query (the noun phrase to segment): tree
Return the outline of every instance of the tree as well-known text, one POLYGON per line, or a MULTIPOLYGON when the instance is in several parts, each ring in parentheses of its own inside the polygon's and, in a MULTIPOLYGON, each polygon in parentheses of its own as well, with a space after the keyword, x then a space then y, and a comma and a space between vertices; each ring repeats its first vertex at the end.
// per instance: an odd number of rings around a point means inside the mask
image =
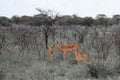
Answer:
POLYGON ((32 25, 33 20, 34 21, 32 17, 30 16, 23 16, 21 17, 20 18, 20 22, 21 24, 32 25))
POLYGON ((42 21, 42 24, 41 29, 44 35, 45 42, 46 50, 48 47, 48 38, 51 33, 55 31, 55 29, 53 25, 53 20, 52 22, 53 18, 53 14, 51 10, 46 11, 41 9, 35 9, 41 13, 39 14, 35 17, 42 21))
POLYGON ((98 14, 96 17, 96 23, 94 24, 99 25, 107 26, 107 16, 104 14, 98 14))
MULTIPOLYGON (((56 20, 58 21, 55 22, 55 24, 62 25, 72 25, 73 23, 73 17, 69 15, 66 15, 59 17, 60 18, 56 20)), ((57 18, 58 18, 58 17, 57 16, 57 18)))
POLYGON ((114 31, 115 33, 115 45, 117 46, 116 50, 119 56, 120 56, 120 35, 119 37, 120 33, 120 28, 119 27, 114 31))
POLYGON ((12 31, 11 31, 13 35, 14 39, 14 45, 17 46, 19 47, 17 48, 21 51, 20 52, 26 51, 24 50, 29 49, 32 43, 35 39, 32 39, 35 37, 31 35, 33 34, 31 28, 27 26, 23 25, 13 25, 12 27, 12 31))
POLYGON ((0 25, 3 26, 10 26, 11 25, 10 21, 11 20, 6 17, 0 17, 0 25))
POLYGON ((120 22, 120 15, 118 13, 117 15, 113 15, 113 19, 112 17, 113 21, 114 24, 119 24, 120 22))
POLYGON ((18 16, 14 16, 11 18, 11 22, 15 24, 19 24, 21 21, 20 22, 20 17, 18 16))
POLYGON ((106 27, 101 27, 101 29, 98 33, 97 28, 93 28, 94 30, 92 35, 91 33, 92 41, 91 43, 92 49, 93 47, 98 54, 98 57, 102 59, 105 59, 106 60, 109 54, 110 47, 113 45, 114 39, 114 34, 108 32, 106 27), (93 34, 94 34, 94 35, 93 36, 93 34))
POLYGON ((94 23, 94 19, 91 17, 87 17, 83 18, 83 25, 86 26, 92 26, 94 23))
POLYGON ((76 15, 71 15, 73 16, 73 20, 72 21, 73 25, 82 25, 83 23, 83 18, 80 17, 76 15))

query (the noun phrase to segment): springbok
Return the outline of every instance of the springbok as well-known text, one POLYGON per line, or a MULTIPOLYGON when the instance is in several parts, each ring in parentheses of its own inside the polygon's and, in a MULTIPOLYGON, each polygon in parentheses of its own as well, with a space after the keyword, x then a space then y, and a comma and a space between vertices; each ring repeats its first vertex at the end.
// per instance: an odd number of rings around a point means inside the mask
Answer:
POLYGON ((78 51, 79 47, 79 45, 75 43, 73 44, 68 44, 63 46, 59 46, 58 43, 59 42, 55 43, 56 44, 52 47, 59 49, 58 50, 62 51, 64 55, 63 56, 64 61, 65 60, 67 56, 67 51, 78 51))
POLYGON ((76 51, 75 52, 75 58, 77 62, 78 65, 79 63, 79 61, 81 60, 85 61, 83 62, 87 64, 88 58, 86 54, 81 54, 80 52, 76 51))
POLYGON ((53 47, 49 47, 48 50, 48 54, 50 58, 51 61, 53 61, 53 47))

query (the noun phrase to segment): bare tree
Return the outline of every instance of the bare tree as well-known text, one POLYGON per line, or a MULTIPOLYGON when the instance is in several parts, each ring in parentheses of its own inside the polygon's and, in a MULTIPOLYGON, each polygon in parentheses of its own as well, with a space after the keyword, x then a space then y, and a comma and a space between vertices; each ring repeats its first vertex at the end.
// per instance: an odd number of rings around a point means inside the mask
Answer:
POLYGON ((32 34, 33 34, 31 29, 30 26, 20 25, 14 25, 12 29, 13 29, 12 32, 12 33, 14 37, 14 45, 17 46, 19 47, 17 48, 21 51, 20 52, 25 50, 26 49, 30 48, 31 44, 34 40, 33 41, 34 37, 32 34))
POLYGON ((2 51, 6 51, 6 52, 10 53, 10 51, 7 46, 8 42, 7 40, 7 36, 6 33, 8 33, 7 27, 0 27, 0 54, 2 54, 2 51))
POLYGON ((48 47, 48 38, 51 33, 54 33, 55 29, 53 25, 53 12, 50 10, 44 11, 46 10, 38 9, 39 8, 35 9, 41 13, 37 16, 43 21, 43 25, 41 26, 43 34, 44 34, 45 44, 47 50, 48 47))
POLYGON ((52 33, 54 36, 55 31, 55 27, 53 26, 44 26, 43 24, 42 28, 42 32, 44 36, 45 44, 47 50, 48 46, 48 38, 52 33))
POLYGON ((114 34, 112 34, 109 32, 108 32, 106 27, 103 28, 102 26, 100 31, 99 29, 98 31, 100 32, 97 33, 97 28, 94 28, 95 32, 93 37, 91 45, 92 45, 92 48, 94 48, 96 52, 97 52, 99 57, 103 59, 106 59, 108 56, 110 47, 111 47, 114 41, 114 34), (98 33, 99 33, 99 34, 98 35, 98 33))
POLYGON ((117 28, 115 31, 115 45, 117 46, 116 50, 119 56, 120 56, 120 28, 117 28))
POLYGON ((1 50, 5 49, 5 45, 6 41, 5 38, 6 40, 6 36, 1 34, 0 35, 0 54, 2 54, 1 50))
POLYGON ((76 29, 75 31, 77 32, 78 38, 79 43, 82 44, 84 42, 84 38, 85 38, 88 32, 88 28, 82 27, 81 25, 81 27, 76 29))

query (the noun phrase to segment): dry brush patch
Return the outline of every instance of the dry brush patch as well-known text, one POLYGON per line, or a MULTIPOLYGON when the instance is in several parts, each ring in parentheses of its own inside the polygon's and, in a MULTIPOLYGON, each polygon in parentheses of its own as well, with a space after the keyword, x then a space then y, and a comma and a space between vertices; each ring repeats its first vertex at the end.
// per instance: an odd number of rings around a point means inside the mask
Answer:
MULTIPOLYGON (((11 52, 13 53, 17 53, 20 51, 15 48, 16 45, 17 46, 23 50, 25 55, 20 56, 16 54, 4 55, 0 55, 0 62, 3 67, 6 63, 5 70, 11 69, 10 73, 9 74, 3 71, 0 73, 0 77, 2 74, 4 80, 4 76, 7 76, 6 80, 11 79, 11 80, 20 79, 47 79, 51 80, 64 79, 73 79, 73 80, 97 78, 98 79, 103 78, 105 79, 109 77, 107 76, 111 76, 111 77, 120 73, 119 65, 120 63, 118 62, 120 58, 119 57, 119 45, 118 47, 119 41, 119 31, 114 34, 111 33, 113 32, 108 32, 108 29, 103 27, 99 28, 95 27, 95 30, 93 27, 89 28, 86 30, 81 31, 81 28, 78 28, 76 33, 75 30, 71 29, 67 30, 67 29, 62 30, 66 32, 62 33, 62 32, 61 28, 56 28, 57 34, 54 35, 54 39, 56 39, 60 42, 62 42, 59 44, 69 44, 75 42, 76 42, 81 45, 80 46, 81 51, 85 52, 89 59, 88 65, 86 65, 81 62, 78 65, 69 63, 70 61, 75 59, 74 55, 70 52, 69 58, 65 61, 62 60, 62 53, 59 53, 56 49, 53 58, 53 62, 49 62, 49 59, 48 54, 46 50, 45 42, 44 33, 42 32, 40 27, 36 27, 30 26, 29 27, 20 25, 19 28, 11 30, 13 31, 17 30, 17 32, 12 32, 8 35, 12 35, 13 36, 9 36, 5 34, 6 38, 5 39, 9 45, 13 46, 14 48, 10 48, 11 52), (15 45, 11 45, 12 43, 13 42, 18 43, 15 45), (21 29, 21 26, 25 28, 21 29), (19 47, 23 45, 23 48, 19 47), (82 35, 84 37, 79 37, 82 35), (76 34, 76 39, 75 36, 74 36, 76 34)), ((48 45, 54 43, 53 38, 53 37, 50 32, 48 39, 48 45)), ((2 40, 2 36, 0 36, 1 38, 1 42, 2 40)), ((5 54, 5 51, 1 52, 5 54)), ((5 44, 5 48, 6 47, 6 42, 5 44)), ((70 27, 65 27, 68 28, 70 27)))

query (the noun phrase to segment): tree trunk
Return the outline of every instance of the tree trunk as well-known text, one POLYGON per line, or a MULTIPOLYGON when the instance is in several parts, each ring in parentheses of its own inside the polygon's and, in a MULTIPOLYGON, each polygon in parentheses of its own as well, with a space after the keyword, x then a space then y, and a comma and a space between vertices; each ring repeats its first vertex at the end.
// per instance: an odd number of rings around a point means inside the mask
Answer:
POLYGON ((46 32, 45 34, 45 46, 47 50, 48 48, 48 36, 46 32))

